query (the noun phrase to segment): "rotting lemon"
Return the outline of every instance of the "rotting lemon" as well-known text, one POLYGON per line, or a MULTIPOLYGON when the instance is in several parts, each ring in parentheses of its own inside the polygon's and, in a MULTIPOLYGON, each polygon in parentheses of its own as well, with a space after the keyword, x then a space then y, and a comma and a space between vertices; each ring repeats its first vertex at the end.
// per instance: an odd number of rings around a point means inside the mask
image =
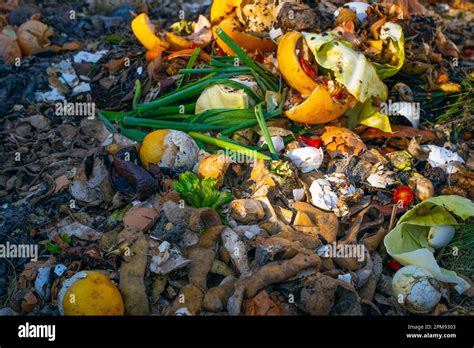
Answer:
POLYGON ((96 271, 81 271, 65 281, 58 295, 58 306, 60 314, 70 316, 120 316, 124 315, 124 306, 122 297, 120 291, 108 277, 101 273, 96 271))
POLYGON ((161 129, 150 133, 144 138, 139 151, 139 155, 143 166, 148 169, 150 164, 155 164, 161 167, 174 168, 184 168, 188 170, 192 169, 198 158, 198 153, 199 149, 194 139, 184 132, 170 129, 161 129))

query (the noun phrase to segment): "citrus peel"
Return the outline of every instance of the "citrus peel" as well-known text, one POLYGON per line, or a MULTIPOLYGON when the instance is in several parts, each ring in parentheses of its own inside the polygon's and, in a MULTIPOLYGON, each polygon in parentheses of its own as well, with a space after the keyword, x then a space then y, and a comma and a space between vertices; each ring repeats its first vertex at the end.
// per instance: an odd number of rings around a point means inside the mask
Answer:
POLYGON ((169 43, 159 37, 158 37, 153 25, 150 20, 146 13, 142 13, 134 18, 131 23, 132 30, 134 34, 144 47, 151 51, 161 51, 169 48, 169 43))
POLYGON ((316 81, 309 76, 304 70, 300 63, 296 51, 297 42, 302 38, 302 34, 298 32, 287 32, 281 39, 278 46, 277 54, 277 58, 279 69, 285 80, 291 87, 295 89, 303 95, 308 96, 315 90, 318 85, 316 81))

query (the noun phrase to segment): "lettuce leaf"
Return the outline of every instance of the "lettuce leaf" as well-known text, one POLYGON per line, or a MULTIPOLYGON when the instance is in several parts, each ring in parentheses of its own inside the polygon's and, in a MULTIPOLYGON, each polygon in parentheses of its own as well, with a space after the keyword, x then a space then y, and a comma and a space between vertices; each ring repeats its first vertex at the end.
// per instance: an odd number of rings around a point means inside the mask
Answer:
POLYGON ((188 204, 195 208, 210 207, 217 210, 224 204, 228 203, 234 199, 233 195, 231 193, 218 191, 216 185, 217 181, 212 178, 200 179, 192 172, 187 172, 180 174, 179 181, 173 184, 173 188, 185 199, 188 204))
POLYGON ((362 124, 371 127, 376 128, 384 132, 389 133, 393 133, 388 116, 376 110, 372 104, 372 100, 370 99, 365 102, 357 104, 345 113, 348 117, 348 125, 350 129, 352 129, 359 124, 362 124))
POLYGON ((382 80, 393 76, 403 67, 405 59, 404 42, 404 36, 403 31, 401 26, 395 23, 391 22, 386 22, 381 28, 380 35, 380 39, 388 43, 388 50, 398 58, 397 66, 395 66, 388 64, 382 64, 375 62, 373 64, 375 68, 378 75, 382 80))
POLYGON ((345 86, 350 93, 359 101, 363 103, 370 98, 375 97, 386 100, 388 95, 388 91, 386 86, 379 77, 374 67, 363 54, 353 50, 350 43, 336 39, 332 33, 318 34, 314 34, 303 32, 302 34, 308 46, 314 55, 317 62, 321 67, 331 70, 334 74, 336 80, 345 86))
POLYGON ((449 195, 430 198, 420 203, 403 215, 399 220, 395 228, 390 231, 384 239, 384 244, 388 253, 402 265, 415 265, 423 268, 432 273, 435 278, 443 282, 452 283, 456 284, 455 289, 461 294, 470 287, 469 283, 460 277, 454 272, 439 267, 433 254, 434 250, 429 245, 427 239, 430 227, 438 225, 456 225, 457 221, 451 213, 456 215, 463 219, 474 216, 474 203, 470 200, 466 198, 454 195, 449 195))

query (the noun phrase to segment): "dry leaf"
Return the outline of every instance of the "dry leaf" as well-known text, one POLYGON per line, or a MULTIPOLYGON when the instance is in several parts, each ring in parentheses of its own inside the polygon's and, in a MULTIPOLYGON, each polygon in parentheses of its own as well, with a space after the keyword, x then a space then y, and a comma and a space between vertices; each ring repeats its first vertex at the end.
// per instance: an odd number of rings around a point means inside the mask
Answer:
POLYGON ((14 63, 16 58, 20 58, 22 57, 22 53, 21 52, 20 47, 17 42, 10 37, 2 33, 0 33, 0 55, 4 60, 6 64, 12 64, 14 63))
POLYGON ((49 37, 53 35, 53 31, 45 24, 37 20, 29 20, 20 26, 17 31, 18 38, 18 42, 24 55, 29 55, 37 53, 43 51, 46 47, 50 45, 49 37))
POLYGON ((122 58, 116 59, 111 59, 105 64, 104 65, 108 70, 109 74, 113 75, 123 68, 125 59, 123 56, 122 58))
POLYGON ((408 138, 410 139, 419 136, 422 143, 427 142, 433 142, 436 138, 435 133, 431 131, 423 130, 407 126, 396 125, 392 125, 392 129, 394 133, 386 133, 374 128, 369 128, 362 130, 359 134, 362 139, 366 140, 378 138, 385 138, 389 139, 394 138, 408 138))
POLYGON ((245 315, 252 316, 278 315, 283 315, 283 311, 281 307, 276 303, 272 299, 268 293, 264 290, 262 290, 254 297, 243 301, 243 311, 245 315))

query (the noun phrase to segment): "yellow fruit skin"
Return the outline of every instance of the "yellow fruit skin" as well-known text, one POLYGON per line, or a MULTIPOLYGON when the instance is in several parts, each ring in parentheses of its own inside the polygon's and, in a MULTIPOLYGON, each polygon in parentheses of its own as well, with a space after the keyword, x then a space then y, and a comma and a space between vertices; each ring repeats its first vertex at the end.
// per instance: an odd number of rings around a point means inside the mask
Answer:
POLYGON ((278 65, 283 77, 288 84, 303 95, 308 96, 313 92, 318 85, 317 85, 316 81, 306 74, 300 64, 296 51, 296 46, 299 39, 303 36, 298 32, 287 32, 281 39, 278 46, 277 57, 278 65))
POLYGON ((315 124, 326 123, 336 119, 345 113, 350 107, 351 103, 341 104, 334 101, 328 91, 324 86, 319 85, 305 101, 298 105, 286 111, 285 110, 285 115, 292 120, 300 123, 309 124, 315 124))
POLYGON ((156 36, 151 23, 146 13, 142 13, 133 19, 131 23, 132 30, 134 34, 144 47, 152 51, 160 51, 169 47, 169 44, 165 41, 156 36))
POLYGON ((263 39, 253 35, 240 31, 240 23, 234 18, 228 18, 223 20, 218 24, 213 27, 213 36, 219 46, 227 55, 234 56, 235 54, 232 49, 223 42, 218 36, 216 32, 218 28, 222 29, 236 44, 247 52, 252 53, 256 51, 265 52, 274 52, 277 48, 276 44, 271 39, 263 39))
POLYGON ((63 301, 64 315, 73 316, 120 316, 124 315, 124 307, 121 294, 115 285, 111 282, 109 278, 98 272, 87 272, 87 277, 76 281, 66 292, 63 301))
POLYGON ((190 48, 193 45, 201 48, 205 48, 210 42, 200 43, 202 44, 197 44, 183 37, 182 37, 168 31, 165 35, 166 40, 169 42, 170 46, 170 50, 175 51, 186 49, 190 48))
POLYGON ((185 49, 190 47, 193 43, 193 42, 177 35, 173 33, 167 32, 165 35, 166 40, 170 43, 170 49, 173 51, 185 49))
POLYGON ((239 6, 240 6, 241 0, 214 0, 210 11, 210 15, 211 23, 216 24, 223 19, 227 17, 239 6))
POLYGON ((157 130, 148 134, 144 139, 141 145, 139 153, 140 159, 144 168, 148 169, 150 163, 153 164, 157 164, 161 162, 163 155, 165 151, 164 140, 170 130, 166 129, 161 130, 157 130))

